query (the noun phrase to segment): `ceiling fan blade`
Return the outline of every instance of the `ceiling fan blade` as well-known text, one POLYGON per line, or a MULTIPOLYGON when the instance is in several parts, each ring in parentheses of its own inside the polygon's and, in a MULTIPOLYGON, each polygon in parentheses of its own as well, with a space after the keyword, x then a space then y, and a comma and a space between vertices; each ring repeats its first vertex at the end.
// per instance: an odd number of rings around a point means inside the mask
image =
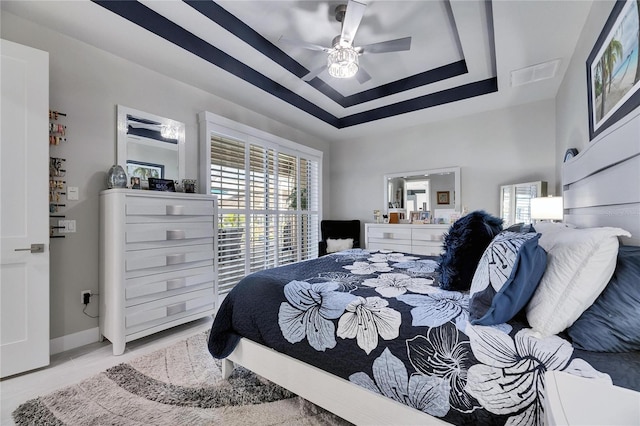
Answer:
POLYGON ((359 67, 358 71, 355 76, 359 83, 363 84, 368 81, 372 78, 362 67, 359 67))
POLYGON ((323 51, 327 53, 331 50, 331 48, 325 47, 315 44, 309 43, 304 41, 291 39, 282 36, 279 38, 279 42, 280 42, 307 49, 317 51, 323 51))
POLYGON ((355 37, 357 31, 366 9, 366 4, 364 4, 354 0, 349 0, 342 24, 341 41, 351 46, 355 37))
POLYGON ((317 67, 311 70, 309 73, 302 77, 302 80, 308 82, 312 80, 312 79, 316 77, 326 69, 326 63, 322 65, 317 67))
POLYGON ((407 37, 403 38, 397 39, 361 46, 355 49, 361 54, 376 53, 381 53, 401 51, 405 51, 410 50, 411 42, 412 37, 407 37))

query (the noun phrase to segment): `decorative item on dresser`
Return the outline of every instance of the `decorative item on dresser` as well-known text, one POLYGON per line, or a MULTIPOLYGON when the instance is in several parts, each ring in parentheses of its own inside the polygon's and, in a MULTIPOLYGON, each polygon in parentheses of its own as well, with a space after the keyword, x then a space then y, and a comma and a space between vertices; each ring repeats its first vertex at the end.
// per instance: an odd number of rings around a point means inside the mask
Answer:
POLYGON ((436 256, 440 254, 442 249, 443 237, 449 228, 449 224, 442 225, 434 224, 381 224, 367 223, 365 226, 365 240, 367 249, 385 249, 418 254, 436 256))
POLYGON ((109 189, 101 192, 100 224, 101 251, 100 274, 100 334, 113 343, 113 353, 118 356, 124 352, 126 342, 214 313, 217 292, 215 270, 216 215, 217 201, 215 196, 199 194, 190 194, 122 189, 109 189))
POLYGON ((125 171, 123 167, 117 164, 111 166, 107 173, 107 188, 111 189, 112 188, 126 188, 127 184, 127 176, 125 171))

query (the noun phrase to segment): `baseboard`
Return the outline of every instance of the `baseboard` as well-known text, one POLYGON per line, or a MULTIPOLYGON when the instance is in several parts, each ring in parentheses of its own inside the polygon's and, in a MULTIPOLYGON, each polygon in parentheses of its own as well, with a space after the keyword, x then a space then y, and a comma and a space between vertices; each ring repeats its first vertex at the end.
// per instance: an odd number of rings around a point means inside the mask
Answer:
POLYGON ((52 355, 99 341, 100 336, 99 327, 96 327, 89 329, 63 336, 56 338, 50 340, 50 355, 52 355))

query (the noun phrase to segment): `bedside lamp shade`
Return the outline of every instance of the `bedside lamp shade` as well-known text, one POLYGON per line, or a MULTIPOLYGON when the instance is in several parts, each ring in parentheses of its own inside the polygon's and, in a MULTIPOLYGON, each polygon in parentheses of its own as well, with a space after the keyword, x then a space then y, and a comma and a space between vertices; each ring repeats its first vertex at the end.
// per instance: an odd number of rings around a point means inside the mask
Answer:
POLYGON ((531 216, 532 219, 541 220, 563 220, 563 200, 561 196, 554 197, 550 196, 548 197, 544 197, 532 198, 530 206, 531 216))

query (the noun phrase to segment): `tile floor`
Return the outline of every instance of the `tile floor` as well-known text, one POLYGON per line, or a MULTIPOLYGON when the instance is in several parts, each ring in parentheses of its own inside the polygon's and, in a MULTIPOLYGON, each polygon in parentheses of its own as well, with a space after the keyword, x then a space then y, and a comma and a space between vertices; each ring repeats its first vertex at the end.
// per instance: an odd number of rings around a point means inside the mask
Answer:
POLYGON ((113 356, 111 344, 107 341, 98 342, 51 356, 50 365, 32 372, 14 376, 0 381, 0 425, 6 426, 15 424, 10 414, 20 405, 28 400, 76 383, 108 368, 161 348, 210 328, 212 323, 212 317, 207 317, 190 323, 181 325, 132 342, 127 343, 125 353, 120 356, 113 356))

